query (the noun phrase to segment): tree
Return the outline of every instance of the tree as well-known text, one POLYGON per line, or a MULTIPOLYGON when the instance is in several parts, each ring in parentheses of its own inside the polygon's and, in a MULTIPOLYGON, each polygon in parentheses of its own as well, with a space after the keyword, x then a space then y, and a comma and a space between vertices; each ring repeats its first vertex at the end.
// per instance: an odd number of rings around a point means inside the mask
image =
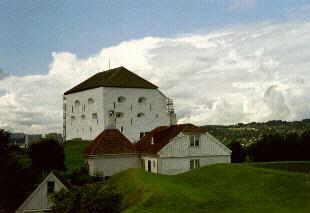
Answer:
POLYGON ((40 142, 31 144, 28 151, 31 159, 32 161, 32 167, 39 170, 44 172, 48 172, 52 170, 65 170, 65 164, 64 166, 65 157, 64 150, 63 146, 56 141, 52 139, 45 139, 41 141, 40 142))
POLYGON ((71 188, 69 191, 62 190, 53 196, 52 198, 54 205, 52 208, 53 212, 58 213, 58 212, 67 213, 119 213, 121 210, 121 204, 122 196, 113 189, 107 188, 98 182, 97 184, 91 184, 80 187, 71 188))
POLYGON ((241 142, 233 142, 229 145, 229 149, 230 148, 232 152, 231 159, 232 162, 237 163, 244 162, 246 157, 246 152, 245 150, 240 143, 241 142))

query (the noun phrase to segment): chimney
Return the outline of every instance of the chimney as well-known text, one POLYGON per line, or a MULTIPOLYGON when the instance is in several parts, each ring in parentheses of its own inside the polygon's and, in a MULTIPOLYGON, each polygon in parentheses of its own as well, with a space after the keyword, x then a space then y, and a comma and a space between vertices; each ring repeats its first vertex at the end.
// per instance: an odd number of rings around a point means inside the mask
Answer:
POLYGON ((175 125, 177 124, 176 115, 175 111, 174 110, 173 100, 169 98, 167 101, 167 110, 169 115, 170 121, 170 127, 171 125, 175 125))
POLYGON ((108 122, 105 128, 106 129, 116 129, 116 118, 115 113, 112 109, 110 112, 109 110, 108 122))

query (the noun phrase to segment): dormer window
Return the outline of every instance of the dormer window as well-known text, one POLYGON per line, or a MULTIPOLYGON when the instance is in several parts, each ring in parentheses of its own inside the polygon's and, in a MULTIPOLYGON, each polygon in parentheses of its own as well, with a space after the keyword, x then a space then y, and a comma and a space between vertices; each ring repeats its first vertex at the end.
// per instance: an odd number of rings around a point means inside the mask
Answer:
POLYGON ((200 141, 200 136, 198 135, 191 135, 190 138, 190 146, 193 147, 199 147, 200 141))
POLYGON ((139 118, 144 117, 146 115, 143 113, 138 113, 137 116, 139 118))
POLYGON ((124 96, 120 96, 120 98, 119 96, 117 100, 118 102, 119 103, 123 103, 127 100, 126 99, 124 96))
POLYGON ((145 103, 146 102, 146 98, 145 97, 141 97, 138 99, 138 103, 145 103))

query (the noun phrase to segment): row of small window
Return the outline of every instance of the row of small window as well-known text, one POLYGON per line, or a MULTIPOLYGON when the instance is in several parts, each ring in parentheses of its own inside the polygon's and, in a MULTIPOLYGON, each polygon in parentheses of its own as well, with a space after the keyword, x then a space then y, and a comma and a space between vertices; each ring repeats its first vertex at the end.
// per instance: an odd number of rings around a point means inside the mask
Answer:
POLYGON ((190 169, 193 169, 200 168, 200 160, 198 159, 192 159, 194 160, 190 160, 190 169))
MULTIPOLYGON (((74 103, 74 105, 72 105, 71 110, 72 114, 74 112, 74 108, 78 111, 79 111, 80 103, 79 99, 78 101, 77 99, 74 103)), ((89 98, 87 102, 88 102, 89 107, 90 107, 95 103, 94 99, 90 98, 89 98)), ((85 112, 86 110, 86 106, 84 103, 82 107, 82 112, 85 112)), ((63 106, 66 107, 66 106, 67 105, 63 106)))
MULTIPOLYGON (((152 110, 152 106, 153 105, 149 104, 149 109, 150 113, 152 110)), ((114 101, 113 105, 114 111, 116 108, 116 104, 114 101)), ((133 110, 133 106, 131 103, 130 109, 131 113, 133 110)))
MULTIPOLYGON (((117 98, 117 102, 120 103, 122 103, 126 102, 126 98, 123 96, 121 96, 117 98)), ((138 99, 138 103, 145 103, 147 99, 144 97, 139 97, 138 99)))

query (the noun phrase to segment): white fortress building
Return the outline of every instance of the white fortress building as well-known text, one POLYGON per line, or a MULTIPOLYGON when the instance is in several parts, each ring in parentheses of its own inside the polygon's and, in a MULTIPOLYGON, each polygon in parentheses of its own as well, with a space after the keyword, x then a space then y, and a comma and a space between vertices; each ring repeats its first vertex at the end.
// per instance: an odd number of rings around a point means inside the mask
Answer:
POLYGON ((176 117, 173 107, 173 102, 159 90, 157 86, 130 71, 123 67, 119 67, 114 69, 109 70, 98 73, 86 80, 64 93, 63 100, 63 134, 65 140, 80 138, 84 140, 92 140, 100 134, 104 129, 111 128, 116 128, 131 141, 135 143, 146 133, 159 126, 168 126, 176 123, 176 117))

